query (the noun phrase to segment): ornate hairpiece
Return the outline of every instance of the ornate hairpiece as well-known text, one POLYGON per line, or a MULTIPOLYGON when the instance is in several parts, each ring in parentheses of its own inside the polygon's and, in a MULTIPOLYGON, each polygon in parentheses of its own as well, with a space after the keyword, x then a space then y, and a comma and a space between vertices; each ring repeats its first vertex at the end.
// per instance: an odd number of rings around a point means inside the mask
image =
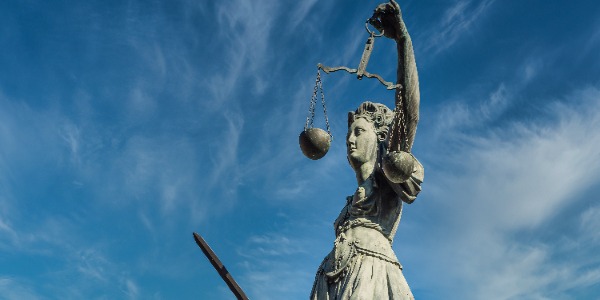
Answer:
POLYGON ((384 130, 387 132, 387 130, 393 119, 393 112, 386 106, 382 104, 366 101, 361 104, 355 112, 349 112, 348 119, 348 127, 357 119, 362 117, 373 123, 373 124, 377 132, 384 130))

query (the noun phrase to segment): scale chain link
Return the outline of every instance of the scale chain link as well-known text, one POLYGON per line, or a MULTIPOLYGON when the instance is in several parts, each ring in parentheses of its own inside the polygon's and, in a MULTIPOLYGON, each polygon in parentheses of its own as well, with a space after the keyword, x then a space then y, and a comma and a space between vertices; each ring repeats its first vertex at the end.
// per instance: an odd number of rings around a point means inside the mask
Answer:
POLYGON ((324 92, 321 77, 320 71, 321 70, 317 69, 317 75, 310 104, 309 111, 304 129, 306 130, 313 127, 315 115, 316 104, 318 96, 320 90, 321 101, 323 108, 325 121, 326 125, 327 132, 331 137, 330 125, 328 119, 326 106, 324 92))
MULTIPOLYGON (((321 94, 321 100, 323 108, 326 127, 328 133, 331 137, 330 125, 328 121, 327 111, 326 106, 324 92, 321 78, 320 74, 320 70, 318 68, 317 73, 317 80, 321 94)), ((315 101, 316 103, 316 98, 315 101)))
POLYGON ((400 99, 394 110, 394 118, 392 126, 391 134, 389 139, 388 152, 397 151, 404 151, 408 152, 408 138, 406 128, 406 121, 404 105, 403 104, 404 102, 402 97, 398 96, 400 99), (399 125, 401 132, 397 129, 399 125), (400 135, 399 137, 396 137, 396 133, 400 135))
POLYGON ((307 130, 308 128, 312 128, 314 122, 315 110, 316 103, 318 90, 318 84, 320 80, 319 72, 318 72, 316 81, 315 82, 315 87, 314 87, 309 108, 309 114, 306 121, 305 128, 303 129, 307 130))

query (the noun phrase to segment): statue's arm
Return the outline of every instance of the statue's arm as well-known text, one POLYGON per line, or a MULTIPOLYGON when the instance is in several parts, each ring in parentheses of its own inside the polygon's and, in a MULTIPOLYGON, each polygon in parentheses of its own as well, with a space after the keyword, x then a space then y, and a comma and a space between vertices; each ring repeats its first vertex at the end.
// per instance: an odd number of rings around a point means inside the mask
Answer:
MULTIPOLYGON (((419 119, 419 113, 420 95, 418 75, 416 63, 412 41, 405 24, 398 4, 393 0, 388 3, 381 4, 376 8, 372 18, 368 21, 377 29, 383 32, 385 36, 396 41, 398 54, 397 69, 397 82, 401 87, 396 89, 395 102, 396 106, 401 105, 406 115, 406 134, 407 146, 400 150, 410 152, 413 144, 419 119)), ((390 142, 395 144, 401 142, 396 139, 390 142)), ((404 132, 399 132, 393 136, 400 136, 404 132)), ((391 149, 397 148, 392 145, 391 149)))
POLYGON ((399 36, 396 39, 398 54, 397 83, 402 86, 396 90, 396 106, 402 99, 406 115, 406 130, 408 147, 402 150, 410 152, 413 144, 419 119, 419 113, 420 95, 418 75, 412 41, 403 20, 399 17, 400 28, 401 28, 399 36))

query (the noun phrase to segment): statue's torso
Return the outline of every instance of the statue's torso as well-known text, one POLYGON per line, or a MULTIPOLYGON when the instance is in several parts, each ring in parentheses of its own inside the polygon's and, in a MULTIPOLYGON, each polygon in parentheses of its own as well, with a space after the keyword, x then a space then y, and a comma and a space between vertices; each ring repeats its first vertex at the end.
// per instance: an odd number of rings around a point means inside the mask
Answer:
POLYGON ((385 182, 381 183, 376 176, 372 181, 372 186, 366 189, 368 193, 364 198, 353 201, 353 196, 347 197, 347 203, 334 223, 336 234, 336 238, 333 249, 323 266, 327 276, 334 280, 344 272, 350 262, 351 258, 359 254, 371 256, 401 267, 392 249, 392 241, 401 216, 402 202, 385 182))
POLYGON ((369 182, 369 186, 365 188, 366 194, 364 198, 353 200, 353 196, 346 197, 346 205, 342 210, 334 223, 335 232, 337 236, 355 227, 363 227, 372 228, 380 232, 391 243, 396 232, 397 227, 400 221, 402 209, 402 201, 383 178, 384 175, 376 172, 369 182))

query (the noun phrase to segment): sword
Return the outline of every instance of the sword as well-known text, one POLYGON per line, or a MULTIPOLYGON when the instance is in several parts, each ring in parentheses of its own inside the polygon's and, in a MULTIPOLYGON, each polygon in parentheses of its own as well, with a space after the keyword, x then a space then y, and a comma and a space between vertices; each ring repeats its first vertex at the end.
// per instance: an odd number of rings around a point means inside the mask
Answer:
POLYGON ((194 232, 193 235, 196 242, 208 259, 212 265, 222 278, 238 300, 248 300, 248 298, 244 292, 224 266, 203 238, 198 234, 194 232))

